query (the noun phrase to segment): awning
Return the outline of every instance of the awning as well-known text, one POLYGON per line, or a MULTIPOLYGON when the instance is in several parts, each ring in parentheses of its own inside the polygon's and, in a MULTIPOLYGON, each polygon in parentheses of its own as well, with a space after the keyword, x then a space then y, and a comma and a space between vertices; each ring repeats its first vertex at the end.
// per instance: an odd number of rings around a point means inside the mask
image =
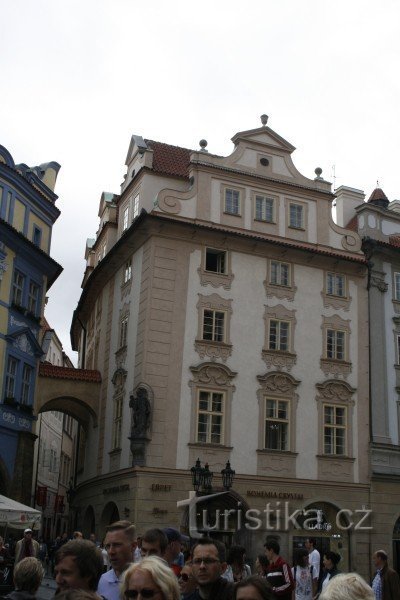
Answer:
POLYGON ((40 526, 41 516, 41 512, 7 497, 0 495, 0 523, 5 524, 9 527, 23 529, 30 527, 37 530, 40 526))

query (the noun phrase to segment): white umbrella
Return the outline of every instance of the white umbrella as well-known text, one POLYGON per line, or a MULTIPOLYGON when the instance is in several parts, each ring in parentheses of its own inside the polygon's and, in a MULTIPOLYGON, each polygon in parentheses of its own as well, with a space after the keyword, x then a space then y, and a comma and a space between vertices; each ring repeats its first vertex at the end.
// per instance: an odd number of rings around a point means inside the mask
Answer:
POLYGON ((41 512, 7 497, 0 495, 0 523, 3 523, 12 528, 24 529, 29 527, 39 529, 41 518, 41 512))

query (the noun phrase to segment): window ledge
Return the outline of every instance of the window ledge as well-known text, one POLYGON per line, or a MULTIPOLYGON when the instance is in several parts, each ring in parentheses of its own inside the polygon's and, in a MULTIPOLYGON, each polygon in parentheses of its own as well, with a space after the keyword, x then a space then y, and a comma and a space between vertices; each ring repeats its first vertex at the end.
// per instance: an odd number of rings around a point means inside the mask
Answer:
POLYGON ((305 227, 301 226, 300 227, 292 225, 288 225, 288 228, 291 229, 298 231, 306 231, 305 227))
POLYGON ((320 454, 316 455, 318 459, 325 460, 333 460, 337 461, 338 460, 352 463, 356 462, 354 457, 350 457, 346 455, 332 454, 320 454))
POLYGON ((352 363, 345 360, 332 359, 328 358, 320 358, 320 366, 325 375, 332 374, 336 376, 343 375, 341 376, 346 376, 351 373, 352 369, 352 363))
POLYGON ((203 442, 189 442, 187 447, 194 448, 216 448, 221 450, 225 450, 230 452, 233 448, 232 446, 228 446, 224 444, 209 443, 203 442))
POLYGON ((268 368, 274 367, 275 368, 280 369, 284 368, 290 371, 292 367, 296 364, 297 360, 297 354, 295 353, 285 351, 265 349, 265 347, 262 351, 262 357, 268 368))
POLYGON ((284 450, 279 450, 263 448, 264 449, 257 449, 256 452, 258 454, 267 455, 269 454, 274 455, 291 456, 296 457, 299 453, 288 450, 282 451, 284 450))
POLYGON ((196 339, 195 342, 195 349, 203 360, 206 356, 211 359, 220 358, 224 361, 232 354, 232 344, 228 344, 224 342, 219 342, 208 340, 200 340, 196 339))
POLYGON ((232 273, 220 273, 212 271, 207 271, 199 267, 198 271, 200 279, 200 282, 202 286, 210 285, 215 288, 222 287, 227 290, 231 288, 231 286, 234 276, 232 273))
POLYGON ((239 213, 235 213, 226 211, 223 211, 223 214, 236 217, 241 217, 243 216, 239 213))
POLYGON ((292 285, 282 285, 273 283, 269 283, 266 279, 264 282, 264 286, 266 293, 267 297, 277 297, 280 299, 287 299, 293 302, 295 294, 297 290, 297 287, 292 285))

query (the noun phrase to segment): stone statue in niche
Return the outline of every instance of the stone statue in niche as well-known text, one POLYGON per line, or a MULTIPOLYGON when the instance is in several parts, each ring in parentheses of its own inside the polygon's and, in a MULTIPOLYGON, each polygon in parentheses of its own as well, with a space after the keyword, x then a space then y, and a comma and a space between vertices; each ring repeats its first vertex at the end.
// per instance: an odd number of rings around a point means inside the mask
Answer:
POLYGON ((145 388, 139 387, 136 393, 136 396, 132 395, 130 397, 130 401, 129 406, 133 409, 132 420, 132 427, 131 436, 132 438, 139 437, 145 437, 150 425, 151 415, 151 406, 148 397, 148 393, 145 388))

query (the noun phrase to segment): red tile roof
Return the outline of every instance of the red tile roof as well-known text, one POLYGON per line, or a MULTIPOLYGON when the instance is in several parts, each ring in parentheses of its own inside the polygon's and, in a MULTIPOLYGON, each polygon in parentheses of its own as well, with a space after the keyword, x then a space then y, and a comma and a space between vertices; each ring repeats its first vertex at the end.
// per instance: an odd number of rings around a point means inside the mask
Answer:
POLYGON ((400 247, 400 235, 390 235, 389 238, 389 242, 391 246, 400 247))
POLYGON ((189 174, 190 155, 192 151, 188 149, 150 140, 145 140, 147 144, 153 151, 153 171, 173 176, 188 178, 189 174))
POLYGON ((357 232, 358 230, 358 219, 357 215, 354 215, 350 220, 345 227, 347 229, 357 232))
POLYGON ((98 370, 78 369, 58 366, 47 363, 41 363, 39 366, 39 375, 43 377, 48 377, 72 380, 81 381, 85 381, 99 383, 101 382, 101 374, 98 370))

